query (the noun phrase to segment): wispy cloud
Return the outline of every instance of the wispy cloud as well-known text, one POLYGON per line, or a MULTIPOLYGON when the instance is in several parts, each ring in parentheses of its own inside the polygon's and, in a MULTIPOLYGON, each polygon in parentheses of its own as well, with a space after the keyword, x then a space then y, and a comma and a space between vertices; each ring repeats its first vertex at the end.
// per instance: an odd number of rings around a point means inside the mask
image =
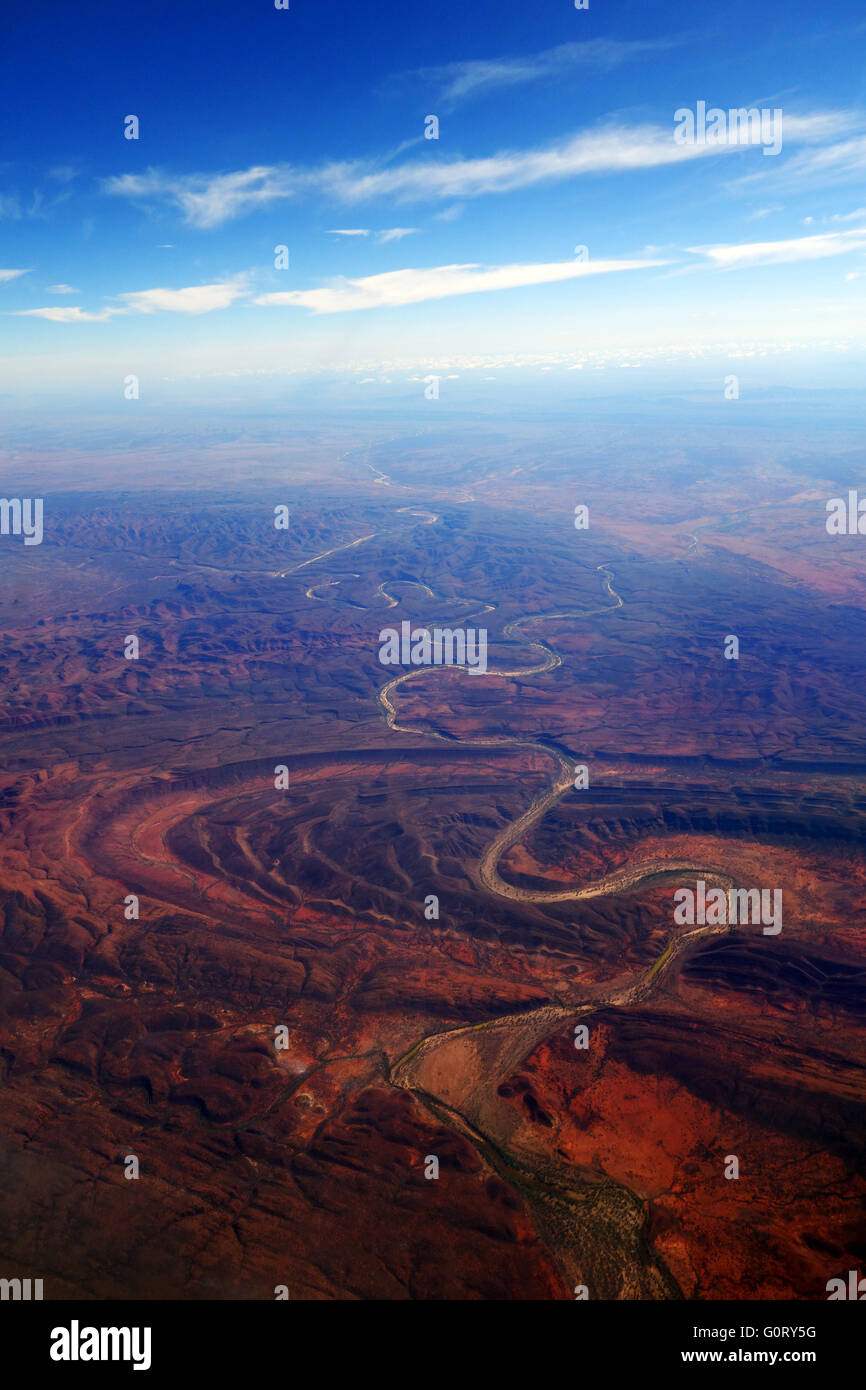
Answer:
POLYGON ((377 238, 380 243, 389 243, 393 241, 398 241, 417 232, 417 228, 394 227, 382 230, 377 233, 377 238))
MULTIPOLYGON (((762 181, 775 191, 810 189, 862 180, 866 171, 866 135, 858 134, 849 139, 822 144, 821 148, 805 150, 788 159, 777 169, 761 168, 756 172, 743 176, 736 181, 736 187, 744 188, 762 181)), ((827 131, 827 138, 844 133, 844 127, 838 126, 827 131)), ((785 116, 783 123, 784 138, 787 142, 789 118, 785 116)))
MULTIPOLYGON (((37 317, 60 323, 103 322, 118 315, 137 314, 151 314, 164 311, 197 315, 228 307, 234 302, 247 294, 246 276, 240 275, 231 281, 175 289, 157 288, 120 294, 114 297, 120 302, 97 313, 87 312, 76 306, 54 306, 28 310, 16 311, 19 316, 37 317)), ((75 292, 68 287, 54 286, 54 292, 75 292)))
MULTIPOLYGON (((348 203, 379 197, 389 197, 407 201, 440 198, 464 198, 511 191, 579 176, 650 169, 754 148, 734 138, 714 144, 677 144, 672 137, 672 127, 645 124, 636 126, 609 123, 544 147, 520 151, 504 151, 488 157, 439 161, 425 159, 378 171, 367 171, 356 165, 333 165, 319 176, 330 191, 348 203)), ((784 139, 787 144, 816 142, 858 118, 846 113, 818 112, 808 115, 789 114, 784 117, 784 139)))
MULTIPOLYGON (((656 168, 750 149, 738 140, 709 144, 677 144, 673 138, 673 122, 669 125, 608 123, 543 146, 472 158, 440 159, 425 157, 385 167, 372 162, 334 162, 307 171, 286 166, 258 166, 230 173, 173 176, 153 169, 142 175, 125 175, 105 180, 102 189, 112 195, 167 203, 177 208, 188 223, 205 230, 281 199, 312 191, 351 204, 382 198, 412 201, 466 198, 513 191, 574 177, 656 168)), ((824 141, 863 118, 842 112, 820 112, 807 115, 785 114, 784 137, 786 145, 824 141)), ((337 228, 334 235, 361 235, 365 228, 337 228)))
POLYGON ((65 186, 59 191, 45 191, 41 188, 33 188, 27 195, 18 190, 0 194, 0 219, 17 220, 26 219, 49 220, 57 209, 68 202, 72 195, 71 187, 65 186))
MULTIPOLYGON (((374 235, 381 244, 400 240, 418 230, 414 228, 395 227, 376 231, 374 235)), ((371 235, 370 229, 364 228, 333 228, 328 230, 328 234, 349 238, 358 237, 367 237, 371 235)))
POLYGON ((5 283, 28 273, 27 269, 0 269, 0 283, 5 283))
POLYGON ((736 244, 721 244, 687 248, 692 252, 706 256, 718 268, 733 269, 820 259, 840 255, 866 247, 866 227, 845 232, 834 232, 784 240, 736 244))
POLYGON ((209 228, 291 195, 294 190, 294 172, 287 166, 254 166, 247 170, 215 175, 197 174, 172 178, 152 168, 142 175, 128 174, 103 180, 105 193, 141 200, 167 201, 179 209, 188 223, 203 228, 209 228))
POLYGON ((79 170, 73 165, 61 165, 50 169, 48 172, 49 177, 60 183, 68 183, 74 180, 79 174, 79 170))
POLYGON ((608 260, 604 261, 575 261, 497 266, 491 267, 475 264, 455 265, 418 269, 407 269, 355 279, 343 278, 328 286, 306 291, 291 291, 271 293, 258 297, 254 303, 265 306, 295 306, 310 308, 316 315, 381 307, 393 307, 465 294, 530 286, 607 273, 639 269, 668 264, 659 260, 608 260))
POLYGON ((89 313, 84 311, 78 306, 55 306, 21 311, 16 311, 16 316, 27 316, 40 318, 60 323, 101 322, 105 321, 120 311, 107 309, 100 313, 89 313))
POLYGON ((46 286, 47 292, 59 294, 77 294, 81 292, 73 287, 63 283, 46 286))
POLYGON ((646 125, 637 127, 613 126, 581 133, 556 144, 520 151, 505 151, 486 157, 448 160, 422 159, 379 171, 356 165, 332 165, 323 177, 333 194, 348 203, 385 197, 408 201, 463 198, 513 191, 544 183, 590 174, 641 169, 686 161, 720 151, 721 147, 674 144, 671 129, 646 125))
POLYGON ((669 49, 680 43, 682 39, 642 40, 598 39, 566 43, 529 55, 460 61, 437 67, 425 68, 405 76, 416 82, 419 78, 438 87, 440 100, 448 104, 512 87, 553 79, 589 69, 606 72, 624 63, 669 49))
POLYGON ((157 288, 142 291, 125 293, 117 296, 130 311, 149 314, 159 311, 168 311, 192 314, 201 314, 228 307, 246 293, 245 279, 239 278, 232 281, 174 289, 157 288))

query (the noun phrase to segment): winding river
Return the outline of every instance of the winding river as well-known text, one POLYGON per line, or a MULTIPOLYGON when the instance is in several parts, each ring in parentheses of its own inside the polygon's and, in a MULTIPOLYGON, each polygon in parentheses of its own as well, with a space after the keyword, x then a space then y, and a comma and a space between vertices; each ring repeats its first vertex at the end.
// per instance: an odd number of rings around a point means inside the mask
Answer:
MULTIPOLYGON (((568 1281, 585 1279, 589 1268, 594 1286, 590 1296, 668 1298, 680 1296, 676 1284, 645 1244, 643 1204, 632 1192, 611 1180, 577 1172, 573 1167, 541 1154, 521 1141, 517 1114, 498 1094, 498 1087, 542 1040, 568 1021, 573 1023, 603 1009, 629 1007, 650 997, 682 954, 707 937, 732 930, 724 924, 674 929, 659 956, 638 973, 603 987, 587 988, 573 999, 426 1035, 390 1066, 390 1083, 413 1093, 428 1109, 467 1138, 490 1166, 522 1193, 568 1281)), ((574 791, 577 762, 559 748, 529 738, 494 737, 458 738, 399 721, 396 703, 398 688, 419 676, 470 668, 422 666, 389 679, 377 692, 378 705, 389 730, 466 746, 532 750, 553 762, 551 782, 521 815, 499 832, 483 852, 476 869, 478 885, 494 896, 527 903, 562 903, 630 893, 663 881, 702 878, 711 886, 732 889, 737 881, 717 867, 688 860, 645 859, 588 882, 555 889, 517 887, 503 879, 498 868, 503 855, 524 838, 560 800, 574 791)), ((608 603, 595 608, 531 614, 516 619, 503 629, 503 639, 526 646, 535 654, 529 664, 487 668, 485 675, 518 678, 544 674, 561 665, 561 658, 543 639, 523 637, 523 630, 549 621, 582 620, 619 610, 624 602, 613 586, 614 572, 604 563, 597 567, 608 603)), ((327 576, 307 591, 310 598, 338 601, 339 576, 327 576)), ((374 536, 364 536, 280 573, 285 576, 339 551, 351 550, 374 536)), ((464 624, 494 611, 495 605, 484 604, 474 612, 448 622, 464 624)), ((409 507, 400 509, 432 525, 440 519, 435 513, 409 507)), ((383 581, 377 592, 394 607, 383 581)), ((431 622, 416 627, 445 626, 431 622)))

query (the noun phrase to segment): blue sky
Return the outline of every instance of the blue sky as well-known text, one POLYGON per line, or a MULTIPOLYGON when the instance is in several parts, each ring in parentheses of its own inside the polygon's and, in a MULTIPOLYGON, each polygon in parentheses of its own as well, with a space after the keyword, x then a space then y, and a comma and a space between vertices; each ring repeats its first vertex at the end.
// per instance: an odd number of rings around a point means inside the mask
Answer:
POLYGON ((428 371, 508 382, 509 374, 542 370, 598 377, 628 366, 681 372, 684 383, 726 364, 772 364, 777 381, 821 371, 831 383, 862 380, 866 284, 866 24, 857 5, 688 5, 536 3, 293 0, 287 12, 266 3, 120 6, 95 2, 79 8, 51 2, 8 19, 0 66, 7 120, 0 178, 0 358, 6 399, 17 390, 112 399, 121 377, 134 372, 151 391, 220 391, 225 383, 337 376, 352 385, 414 390, 428 371), (727 125, 714 145, 675 140, 678 112, 701 102, 708 108, 781 110, 781 150, 769 155, 771 124, 746 143, 727 125), (123 138, 127 115, 140 119, 139 140, 123 138), (439 120, 439 139, 424 139, 425 117, 439 120), (289 269, 273 265, 278 245, 289 247, 289 269))

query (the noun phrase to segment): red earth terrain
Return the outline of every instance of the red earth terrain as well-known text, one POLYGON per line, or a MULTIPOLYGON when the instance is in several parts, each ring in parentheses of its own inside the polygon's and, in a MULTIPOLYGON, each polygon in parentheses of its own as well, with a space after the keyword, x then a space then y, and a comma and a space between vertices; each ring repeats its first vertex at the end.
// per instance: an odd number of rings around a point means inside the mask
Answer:
POLYGON ((287 489, 284 451, 217 449, 180 467, 158 452, 139 461, 147 482, 119 499, 107 488, 116 457, 91 458, 83 485, 77 461, 43 461, 49 523, 41 548, 4 548, 0 917, 0 1275, 44 1278, 46 1298, 272 1298, 278 1286, 306 1299, 571 1299, 583 1287, 591 1298, 826 1298, 825 1283, 866 1261, 863 1172, 866 1015, 866 698, 860 677, 866 591, 855 538, 827 538, 822 506, 835 481, 815 457, 751 453, 738 438, 714 480, 673 441, 650 477, 601 436, 581 456, 560 436, 491 438, 479 426, 469 448, 446 437, 377 440, 372 430, 295 441, 287 489), (382 696, 397 672, 378 661, 380 630, 403 621, 487 629, 488 674, 422 669, 382 696), (783 890, 784 926, 772 936, 757 921, 709 932, 675 922, 674 892, 697 884, 783 890), (291 502, 291 531, 274 530, 274 505, 291 502), (590 505, 591 529, 574 531, 574 500, 590 505), (724 659, 727 635, 740 636, 739 661, 724 659))

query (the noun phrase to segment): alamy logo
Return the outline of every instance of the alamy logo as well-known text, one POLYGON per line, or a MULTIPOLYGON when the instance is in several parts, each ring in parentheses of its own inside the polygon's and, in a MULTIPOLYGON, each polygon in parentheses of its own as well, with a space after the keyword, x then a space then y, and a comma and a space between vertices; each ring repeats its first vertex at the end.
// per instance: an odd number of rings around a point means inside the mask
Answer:
POLYGON ((859 501, 856 489, 849 489, 847 499, 841 498, 834 498, 827 501, 826 506, 827 515, 826 528, 829 535, 866 535, 866 497, 859 501))
POLYGON ((682 888, 675 892, 674 901, 677 905, 674 914, 675 923, 681 925, 731 925, 762 924, 764 935, 777 935, 782 929, 782 889, 776 889, 711 889, 708 893, 705 881, 697 881, 696 889, 682 888))
POLYGON ((51 1333, 50 1358, 55 1361, 132 1361, 134 1371, 147 1370, 151 1367, 151 1327, 80 1327, 78 1320, 72 1320, 70 1327, 55 1327, 51 1333))
POLYGON ((681 145, 735 146, 742 145, 762 145, 764 155, 776 155, 782 150, 782 110, 765 108, 707 109, 706 101, 698 101, 694 112, 687 108, 680 108, 674 114, 674 141, 681 145))
POLYGON ((841 1277, 831 1278, 827 1283, 828 1301, 847 1300, 866 1301, 866 1278, 861 1278, 858 1270, 849 1270, 847 1282, 841 1277))
POLYGON ((43 499, 0 498, 0 535, 7 535, 24 536, 24 545, 39 545, 43 538, 43 499))
POLYGON ((420 628, 412 630, 410 621, 404 620, 399 631, 395 628, 384 628, 379 635, 379 661, 384 665, 440 666, 449 665, 468 669, 472 673, 484 673, 487 669, 487 629, 460 629, 420 628))
POLYGON ((40 1302, 43 1298, 43 1279, 32 1280, 28 1278, 22 1280, 17 1278, 9 1279, 1 1278, 0 1283, 0 1300, 25 1301, 35 1300, 40 1302))

